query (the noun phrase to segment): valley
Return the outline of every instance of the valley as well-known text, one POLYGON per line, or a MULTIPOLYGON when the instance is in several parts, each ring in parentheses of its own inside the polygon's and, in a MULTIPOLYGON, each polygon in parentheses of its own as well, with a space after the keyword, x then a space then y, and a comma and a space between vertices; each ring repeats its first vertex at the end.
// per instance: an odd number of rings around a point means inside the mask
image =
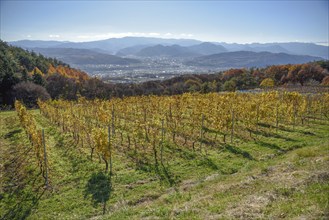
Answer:
POLYGON ((205 73, 212 73, 221 71, 226 68, 206 68, 202 67, 185 65, 181 59, 173 58, 140 58, 141 62, 142 63, 126 65, 96 64, 76 65, 75 67, 83 70, 89 73, 93 76, 99 77, 105 81, 115 83, 137 83, 146 82, 152 80, 163 80, 171 78, 176 76, 188 74, 205 73))
POLYGON ((154 38, 132 37, 124 37, 126 38, 110 39, 100 41, 75 43, 67 42, 19 41, 9 43, 12 45, 22 47, 30 51, 36 52, 48 57, 54 57, 64 62, 69 64, 73 67, 84 71, 91 75, 113 83, 139 83, 154 80, 164 80, 177 76, 187 74, 197 74, 214 73, 233 68, 259 68, 272 65, 293 64, 298 64, 325 59, 329 58, 329 47, 308 43, 282 43, 252 44, 233 44, 213 42, 203 42, 195 40, 185 39, 170 39, 154 38))

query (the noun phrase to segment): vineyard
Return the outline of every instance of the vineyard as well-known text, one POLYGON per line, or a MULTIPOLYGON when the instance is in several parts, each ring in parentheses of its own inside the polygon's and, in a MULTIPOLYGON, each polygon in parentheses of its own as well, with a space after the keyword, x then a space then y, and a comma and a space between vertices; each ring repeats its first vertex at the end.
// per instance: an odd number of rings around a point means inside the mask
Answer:
POLYGON ((329 94, 304 97, 297 93, 282 93, 274 92, 258 94, 239 94, 235 93, 219 94, 215 93, 204 95, 185 94, 181 96, 161 97, 152 96, 142 97, 134 97, 109 101, 94 100, 90 101, 81 98, 76 103, 62 100, 45 103, 40 101, 39 106, 42 113, 54 123, 61 127, 63 131, 71 134, 75 141, 75 145, 80 148, 89 147, 91 160, 95 151, 105 163, 108 172, 108 162, 112 173, 112 154, 123 154, 135 164, 137 169, 147 166, 158 170, 159 161, 163 164, 163 152, 166 145, 174 145, 183 146, 185 150, 196 151, 207 155, 207 148, 225 145, 228 141, 226 137, 230 137, 230 144, 234 143, 234 135, 238 139, 255 138, 259 132, 276 132, 280 125, 284 124, 293 126, 306 123, 312 118, 317 117, 325 120, 329 120, 329 94), (268 130, 260 131, 260 125, 268 126, 268 130), (249 132, 249 137, 245 135, 249 132))
MULTIPOLYGON (((249 218, 280 217, 282 211, 285 217, 293 217, 301 214, 310 217, 312 212, 318 217, 327 217, 328 199, 323 197, 321 193, 328 193, 328 172, 329 120, 329 93, 304 95, 294 92, 265 92, 263 93, 230 93, 188 94, 173 96, 150 96, 119 98, 108 100, 88 100, 82 97, 75 101, 56 100, 38 103, 40 110, 30 112, 17 100, 15 106, 20 124, 28 141, 22 149, 31 147, 34 151, 29 154, 37 163, 29 163, 24 166, 37 166, 42 177, 39 182, 46 185, 45 191, 47 198, 41 206, 45 207, 48 201, 54 204, 61 199, 50 199, 74 181, 78 187, 74 192, 80 195, 69 199, 70 203, 78 198, 84 202, 78 205, 87 208, 85 212, 73 211, 78 216, 71 216, 70 212, 65 213, 64 218, 78 219, 82 217, 98 215, 101 203, 103 214, 109 218, 123 219, 131 216, 141 218, 153 217, 168 218, 189 218, 194 215, 200 218, 249 218), (302 191, 316 196, 310 202, 314 207, 304 207, 302 203, 303 194, 295 183, 295 179, 311 182, 302 191), (258 198, 266 207, 247 207, 251 203, 256 202, 258 198), (267 196, 251 199, 253 190, 267 196), (103 184, 97 195, 93 186, 100 182, 103 184), (286 207, 294 197, 298 198, 294 207, 286 207), (96 205, 90 208, 89 199, 90 195, 96 205), (301 210, 289 214, 289 208, 297 208, 301 210), (282 179, 275 181, 274 175, 281 175, 282 179), (86 186, 85 194, 78 189, 86 186), (233 204, 246 209, 239 211, 233 204), (215 195, 204 193, 213 190, 215 195), (318 181, 309 180, 311 173, 313 178, 318 181), (265 180, 266 176, 274 180, 265 180), (73 177, 65 177, 68 173, 73 177), (42 128, 46 128, 44 134, 42 128), (160 209, 156 210, 158 204, 160 209)), ((60 209, 46 215, 50 219, 61 213, 60 209)), ((10 116, 5 116, 3 120, 15 120, 10 116)), ((34 218, 41 217, 34 212, 34 218)), ((7 138, 6 143, 14 140, 7 138)), ((7 216, 13 215, 7 212, 7 216)))

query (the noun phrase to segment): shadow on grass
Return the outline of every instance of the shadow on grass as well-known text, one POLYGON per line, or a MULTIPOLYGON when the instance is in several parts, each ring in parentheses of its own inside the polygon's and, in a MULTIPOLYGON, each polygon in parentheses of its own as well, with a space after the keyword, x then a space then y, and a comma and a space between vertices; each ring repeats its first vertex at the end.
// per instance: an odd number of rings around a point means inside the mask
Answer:
POLYGON ((169 185, 170 187, 174 185, 179 182, 178 177, 171 172, 169 168, 170 168, 168 164, 166 167, 163 163, 160 163, 160 167, 156 169, 161 180, 162 181, 166 181, 169 185))
POLYGON ((300 143, 302 144, 297 144, 290 146, 285 150, 286 152, 295 150, 301 148, 305 147, 307 145, 304 143, 300 143))
MULTIPOLYGON (((175 175, 170 169, 170 166, 167 159, 164 161, 163 158, 171 158, 175 155, 172 153, 179 153, 180 157, 184 158, 184 150, 175 145, 169 144, 168 142, 164 142, 163 145, 163 149, 162 149, 164 154, 163 157, 160 156, 162 155, 157 155, 162 153, 160 152, 156 152, 158 151, 154 150, 154 164, 153 168, 155 173, 159 178, 161 182, 161 183, 165 183, 169 184, 170 187, 176 185, 180 180, 179 181, 179 176, 175 175), (170 154, 168 155, 165 156, 165 154, 170 154), (166 165, 164 162, 167 161, 166 165)), ((191 155, 184 159, 187 159, 191 156, 193 160, 195 157, 194 153, 193 156, 191 155)))
POLYGON ((11 131, 4 135, 4 138, 7 139, 12 138, 14 135, 22 132, 22 129, 17 129, 12 131, 11 131))
POLYGON ((191 160, 196 158, 197 156, 198 155, 194 152, 190 150, 187 150, 176 145, 171 144, 167 144, 166 146, 168 150, 169 150, 173 153, 178 153, 179 155, 179 157, 183 158, 181 159, 191 160))
POLYGON ((213 170, 219 170, 219 169, 218 165, 210 158, 205 156, 203 157, 199 160, 198 165, 201 165, 212 169, 213 170))
POLYGON ((231 153, 238 155, 240 155, 247 159, 251 160, 255 160, 252 156, 251 154, 250 154, 246 151, 240 149, 231 145, 227 144, 223 146, 225 147, 224 148, 231 153))
POLYGON ((288 128, 283 126, 279 126, 279 130, 292 133, 296 132, 299 133, 306 135, 316 136, 315 135, 315 133, 309 131, 305 131, 298 129, 295 128, 295 129, 288 128))
POLYGON ((256 144, 262 147, 265 147, 271 149, 280 151, 284 152, 285 150, 281 148, 276 144, 272 143, 269 143, 258 140, 258 141, 255 142, 256 144))
POLYGON ((25 194, 21 197, 19 202, 15 201, 16 202, 18 202, 11 208, 2 216, 1 215, 1 219, 24 219, 28 218, 31 213, 33 209, 33 208, 37 206, 39 201, 43 195, 46 190, 42 185, 37 191, 37 192, 30 191, 24 192, 19 192, 20 194, 23 193, 25 194))
POLYGON ((322 125, 328 125, 328 120, 311 120, 310 119, 309 124, 322 125))
POLYGON ((257 140, 259 141, 254 142, 258 145, 262 147, 266 147, 270 149, 276 150, 278 151, 278 155, 286 153, 290 151, 291 151, 301 148, 305 146, 305 143, 296 144, 289 146, 285 148, 282 148, 275 144, 271 143, 269 143, 261 141, 257 140))
POLYGON ((105 214, 106 210, 106 204, 110 197, 112 190, 112 186, 111 177, 108 175, 103 173, 103 172, 99 172, 97 173, 93 173, 91 177, 88 181, 85 188, 84 195, 85 199, 89 195, 91 195, 91 197, 94 207, 97 207, 97 205, 102 204, 103 208, 103 214, 105 214))
POLYGON ((5 185, 4 190, 4 194, 0 196, 2 201, 0 202, 5 206, 7 206, 7 212, 1 215, 0 219, 25 219, 29 217, 33 209, 37 206, 39 201, 43 195, 46 189, 42 183, 38 188, 34 188, 34 185, 39 182, 40 178, 40 173, 32 176, 27 176, 23 177, 19 174, 17 172, 13 172, 9 171, 11 173, 4 176, 6 181, 11 181, 5 185))
POLYGON ((275 133, 269 133, 262 131, 258 130, 258 131, 251 130, 253 131, 250 132, 256 135, 260 135, 266 137, 271 137, 281 139, 287 141, 294 142, 298 141, 296 140, 291 138, 275 133))

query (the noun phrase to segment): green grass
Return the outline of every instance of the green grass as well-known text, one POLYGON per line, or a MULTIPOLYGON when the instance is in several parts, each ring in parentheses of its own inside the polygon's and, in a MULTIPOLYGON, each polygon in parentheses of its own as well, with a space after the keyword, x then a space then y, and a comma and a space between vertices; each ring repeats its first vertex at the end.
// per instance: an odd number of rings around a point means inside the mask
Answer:
MULTIPOLYGON (((103 195, 93 198, 87 183, 106 168, 95 155, 91 162, 88 148, 77 147, 70 135, 61 133, 61 129, 53 125, 36 110, 32 110, 33 114, 40 129, 45 128, 51 188, 45 190, 43 179, 39 172, 33 151, 21 126, 15 112, 0 112, 1 171, 0 194, 0 208, 1 218, 8 219, 141 219, 223 219, 242 218, 246 219, 265 218, 290 218, 323 219, 328 218, 329 190, 329 121, 312 121, 308 126, 281 126, 276 133, 275 129, 264 128, 250 138, 248 134, 238 133, 232 144, 217 144, 211 147, 203 144, 201 152, 197 144, 196 151, 168 142, 164 151, 164 165, 155 169, 152 157, 148 163, 136 169, 135 165, 125 154, 118 152, 114 155, 113 162, 114 175, 111 180, 112 185, 105 215, 102 215, 102 204, 94 202, 103 195)), ((215 134, 207 133, 206 137, 215 134)))

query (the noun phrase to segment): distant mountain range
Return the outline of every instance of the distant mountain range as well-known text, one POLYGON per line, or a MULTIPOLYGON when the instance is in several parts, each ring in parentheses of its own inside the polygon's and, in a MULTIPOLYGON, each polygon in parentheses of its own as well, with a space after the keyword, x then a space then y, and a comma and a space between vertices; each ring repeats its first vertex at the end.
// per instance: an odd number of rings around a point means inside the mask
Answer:
POLYGON ((140 63, 141 61, 134 59, 126 58, 122 58, 118 56, 106 54, 92 50, 84 49, 62 48, 33 48, 32 50, 41 54, 48 57, 53 57, 58 59, 66 63, 78 65, 93 64, 97 65, 98 64, 105 64, 126 65, 140 63))
POLYGON ((198 44, 184 47, 176 44, 175 45, 165 46, 161 45, 161 44, 153 46, 139 45, 122 49, 122 50, 118 51, 116 55, 127 56, 131 55, 135 56, 146 57, 193 57, 213 54, 225 52, 229 51, 225 47, 207 42, 198 44))
POLYGON ((142 49, 133 55, 135 55, 141 57, 193 57, 200 56, 200 54, 196 52, 191 51, 189 48, 180 46, 179 45, 165 46, 161 45, 157 45, 155 46, 147 47, 142 49))
POLYGON ((317 57, 301 55, 292 55, 284 53, 257 52, 245 51, 240 51, 236 52, 229 52, 216 54, 205 56, 198 57, 184 63, 187 65, 194 66, 198 66, 222 68, 232 68, 255 67, 265 67, 270 65, 289 64, 296 64, 309 62, 313 61, 322 60, 322 57, 317 57))
POLYGON ((158 38, 136 37, 126 37, 122 38, 112 38, 104 40, 85 42, 71 42, 49 41, 32 41, 26 40, 11 42, 9 42, 11 45, 26 48, 37 47, 41 48, 48 47, 67 48, 86 49, 96 49, 96 48, 108 51, 115 53, 120 50, 124 48, 139 45, 146 45, 151 46, 159 44, 166 45, 172 45, 177 44, 183 46, 189 46, 201 43, 201 41, 189 39, 166 39, 158 38))
MULTIPOLYGON (((192 52, 201 55, 208 55, 216 53, 240 51, 262 52, 281 53, 285 53, 295 55, 306 55, 320 57, 325 59, 329 59, 329 47, 325 46, 317 45, 313 43, 301 43, 297 42, 285 43, 268 43, 262 44, 258 43, 246 44, 238 44, 234 43, 232 44, 215 42, 211 43, 190 39, 166 39, 158 38, 136 37, 125 37, 123 38, 114 38, 103 40, 87 42, 72 42, 50 41, 33 41, 27 40, 8 42, 12 45, 27 48, 63 48, 84 49, 93 50, 98 52, 102 51, 103 53, 114 54, 122 56, 133 55, 137 54, 148 47, 153 47, 158 45, 169 46, 177 45, 182 47, 186 47, 192 52)), ((163 48, 165 51, 173 48, 163 48)), ((181 48, 177 50, 184 50, 181 48)))
POLYGON ((329 59, 329 47, 325 46, 317 45, 313 43, 287 42, 289 43, 268 43, 262 44, 258 43, 246 44, 236 44, 218 43, 223 46, 230 52, 237 51, 245 51, 260 52, 283 53, 291 54, 296 55, 303 55, 316 56, 321 57, 325 59, 329 59))
POLYGON ((169 72, 182 74, 188 71, 201 72, 221 69, 251 67, 263 67, 271 65, 290 64, 297 64, 320 60, 329 58, 329 47, 308 43, 269 43, 263 44, 257 43, 249 44, 245 44, 209 42, 202 42, 197 40, 183 39, 170 39, 135 37, 127 37, 123 38, 116 38, 98 41, 76 43, 72 42, 48 41, 32 41, 26 40, 10 42, 11 45, 17 46, 43 54, 44 56, 56 58, 77 68, 82 69, 92 74, 99 74, 103 73, 115 75, 124 73, 128 75, 134 72, 137 74, 143 73, 154 74, 161 72, 169 72), (120 65, 111 69, 100 65, 120 65))
POLYGON ((190 50, 196 53, 198 53, 204 55, 208 55, 215 54, 219 53, 228 52, 228 51, 225 47, 221 45, 217 45, 212 43, 206 42, 203 43, 195 45, 189 47, 190 50))

